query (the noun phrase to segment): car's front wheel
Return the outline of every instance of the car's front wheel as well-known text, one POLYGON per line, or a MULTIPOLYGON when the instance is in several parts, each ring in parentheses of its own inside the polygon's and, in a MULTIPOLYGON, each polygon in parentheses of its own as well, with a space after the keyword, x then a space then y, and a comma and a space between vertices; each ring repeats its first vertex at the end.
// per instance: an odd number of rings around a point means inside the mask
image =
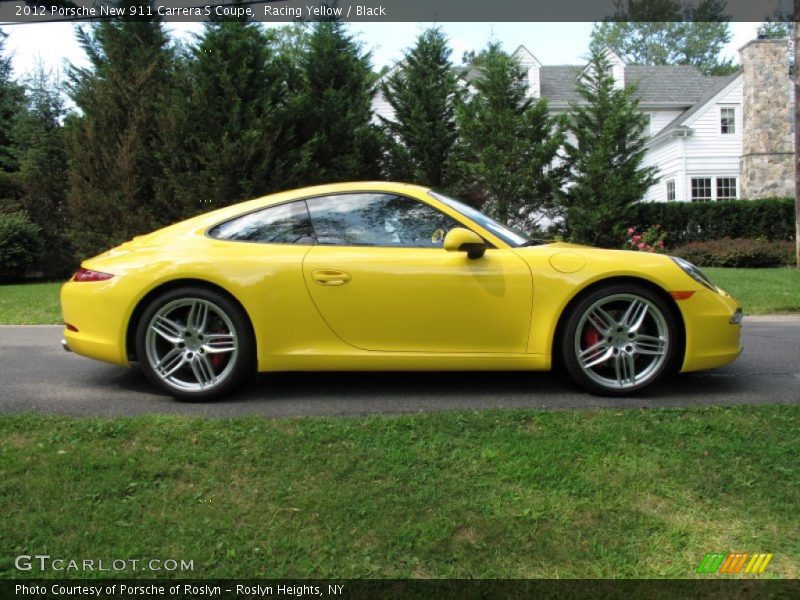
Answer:
POLYGON ((171 395, 179 399, 193 401, 213 400, 232 392, 253 370, 254 344, 247 319, 240 307, 220 293, 200 287, 183 287, 166 292, 149 304, 139 321, 136 339, 137 356, 144 374, 155 384, 171 395))
POLYGON ((613 284, 595 290, 580 301, 570 313, 560 341, 561 360, 570 376, 577 384, 591 392, 603 395, 629 395, 654 384, 672 368, 677 356, 680 336, 677 321, 672 311, 663 298, 648 288, 637 284, 613 284))

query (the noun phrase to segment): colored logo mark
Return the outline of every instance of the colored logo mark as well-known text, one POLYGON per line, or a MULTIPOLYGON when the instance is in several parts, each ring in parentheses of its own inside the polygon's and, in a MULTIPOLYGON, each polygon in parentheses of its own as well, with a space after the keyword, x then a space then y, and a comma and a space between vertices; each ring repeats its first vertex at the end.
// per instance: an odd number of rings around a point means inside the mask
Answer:
POLYGON ((703 558, 695 573, 717 573, 736 574, 742 572, 747 573, 758 574, 763 573, 774 554, 756 553, 757 554, 744 553, 735 553, 721 554, 709 553, 703 558))

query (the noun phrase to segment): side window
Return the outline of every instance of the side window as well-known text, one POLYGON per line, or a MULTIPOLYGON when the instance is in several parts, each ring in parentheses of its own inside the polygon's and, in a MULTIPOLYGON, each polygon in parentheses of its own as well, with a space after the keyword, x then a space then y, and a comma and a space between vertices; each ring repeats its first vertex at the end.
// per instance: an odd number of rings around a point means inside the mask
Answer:
POLYGON ((214 238, 224 240, 246 241, 264 243, 299 244, 311 245, 316 243, 314 232, 305 202, 300 201, 267 208, 238 217, 214 227, 209 231, 209 235, 214 238))
POLYGON ((419 247, 442 247, 445 234, 459 223, 425 203, 402 196, 382 193, 357 193, 307 199, 308 207, 319 244, 330 245, 419 247))

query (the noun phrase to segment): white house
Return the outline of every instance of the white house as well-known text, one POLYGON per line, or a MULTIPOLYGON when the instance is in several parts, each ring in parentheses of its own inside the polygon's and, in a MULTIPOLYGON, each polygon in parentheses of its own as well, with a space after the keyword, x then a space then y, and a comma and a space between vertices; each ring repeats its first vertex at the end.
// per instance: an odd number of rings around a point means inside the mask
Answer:
MULTIPOLYGON (((787 68, 785 42, 774 40, 754 40, 741 49, 741 71, 728 76, 705 76, 693 66, 650 66, 628 65, 611 51, 607 53, 616 85, 620 87, 632 83, 637 85, 641 110, 649 116, 649 136, 645 165, 657 167, 660 180, 646 192, 645 201, 666 201, 681 200, 704 201, 771 196, 794 196, 793 181, 787 170, 792 166, 790 81, 787 68)), ((569 111, 570 104, 583 101, 576 91, 577 80, 585 65, 545 66, 523 45, 513 53, 528 72, 529 93, 534 97, 546 97, 551 112, 569 111)), ((389 119, 393 116, 391 107, 379 92, 373 101, 373 113, 389 119)), ((468 71, 463 77, 468 81, 475 73, 468 71)))

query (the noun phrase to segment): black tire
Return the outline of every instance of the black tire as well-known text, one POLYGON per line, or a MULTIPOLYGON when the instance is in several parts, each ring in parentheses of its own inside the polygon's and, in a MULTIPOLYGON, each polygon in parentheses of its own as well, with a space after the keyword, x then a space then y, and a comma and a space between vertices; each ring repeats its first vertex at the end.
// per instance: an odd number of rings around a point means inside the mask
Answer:
POLYGON ((171 396, 181 401, 200 402, 218 399, 230 394, 255 372, 255 344, 249 320, 243 310, 225 295, 207 288, 196 286, 188 286, 170 290, 159 296, 148 305, 138 323, 136 333, 136 350, 141 370, 150 381, 171 396))
POLYGON ((646 286, 634 283, 619 283, 600 287, 587 294, 571 309, 558 341, 558 359, 573 382, 591 393, 606 396, 627 396, 636 394, 652 386, 674 369, 681 350, 682 338, 680 327, 672 308, 663 297, 646 286))

